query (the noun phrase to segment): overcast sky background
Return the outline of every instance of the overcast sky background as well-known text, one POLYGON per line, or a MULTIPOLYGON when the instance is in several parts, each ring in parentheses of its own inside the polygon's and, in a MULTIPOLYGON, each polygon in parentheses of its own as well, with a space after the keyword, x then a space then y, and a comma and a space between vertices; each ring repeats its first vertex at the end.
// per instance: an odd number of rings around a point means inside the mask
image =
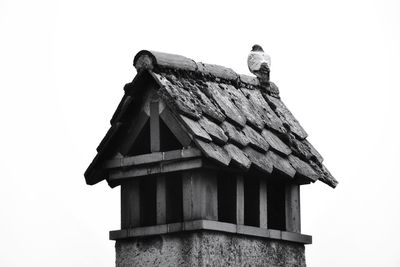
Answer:
POLYGON ((114 242, 108 240, 108 231, 119 229, 119 188, 112 189, 104 182, 91 187, 85 184, 83 173, 95 155, 97 146, 109 127, 109 121, 123 94, 123 85, 131 81, 136 73, 132 63, 135 54, 143 48, 179 54, 201 61, 230 67, 239 73, 249 74, 246 61, 248 52, 254 43, 261 44, 272 59, 271 79, 277 83, 284 101, 309 134, 309 139, 325 159, 324 163, 340 183, 335 190, 319 182, 302 188, 302 233, 313 235, 313 244, 305 247, 308 267, 331 266, 400 266, 399 228, 400 224, 399 130, 400 50, 400 1, 242 1, 240 5, 232 1, 108 1, 36 1, 0 0, 0 114, 1 118, 0 147, 1 184, 0 189, 0 266, 114 266, 114 242))

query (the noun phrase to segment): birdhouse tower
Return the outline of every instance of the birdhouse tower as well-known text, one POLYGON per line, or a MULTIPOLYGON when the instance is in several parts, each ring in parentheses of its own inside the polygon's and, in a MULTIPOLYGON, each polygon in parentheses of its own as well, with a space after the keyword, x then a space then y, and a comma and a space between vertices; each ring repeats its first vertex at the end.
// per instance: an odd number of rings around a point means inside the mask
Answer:
POLYGON ((105 179, 112 188, 119 186, 121 190, 121 230, 110 231, 110 240, 116 240, 116 266, 305 266, 304 245, 312 242, 311 236, 301 233, 300 202, 300 187, 319 180, 335 188, 337 182, 323 165, 321 156, 306 139, 307 134, 281 100, 278 89, 272 81, 266 86, 261 85, 257 78, 238 74, 231 69, 220 66, 196 62, 183 56, 149 51, 140 51, 133 61, 138 73, 131 83, 125 84, 124 95, 111 120, 111 127, 98 147, 96 156, 84 174, 88 185, 93 185, 105 179))

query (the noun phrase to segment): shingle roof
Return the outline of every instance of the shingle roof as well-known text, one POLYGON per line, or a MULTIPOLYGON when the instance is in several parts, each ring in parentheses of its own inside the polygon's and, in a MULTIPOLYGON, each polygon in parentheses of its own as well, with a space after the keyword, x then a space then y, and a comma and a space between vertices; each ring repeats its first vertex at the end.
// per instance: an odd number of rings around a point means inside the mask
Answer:
MULTIPOLYGON (((262 87, 256 77, 236 74, 232 69, 220 66, 196 62, 191 59, 182 56, 144 50, 135 55, 134 64, 139 74, 145 72, 151 75, 160 86, 158 93, 171 110, 179 119, 192 138, 194 143, 202 152, 204 156, 211 159, 216 163, 226 166, 231 165, 246 170, 252 167, 266 173, 270 173, 275 169, 293 178, 296 173, 313 181, 320 180, 334 188, 338 183, 322 163, 323 159, 314 147, 306 140, 308 135, 280 98, 277 86, 272 81, 270 87, 262 87)), ((96 166, 105 156, 101 153, 105 146, 110 145, 118 132, 124 112, 129 106, 133 96, 126 93, 111 121, 112 126, 98 149, 98 154, 84 175, 88 183, 92 184, 104 179, 104 173, 96 166)))

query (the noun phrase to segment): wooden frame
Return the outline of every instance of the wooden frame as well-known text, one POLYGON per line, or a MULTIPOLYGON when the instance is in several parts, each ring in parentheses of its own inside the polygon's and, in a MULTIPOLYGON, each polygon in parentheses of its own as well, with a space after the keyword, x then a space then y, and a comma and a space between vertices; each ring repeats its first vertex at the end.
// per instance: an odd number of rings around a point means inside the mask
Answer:
POLYGON ((267 210, 268 212, 267 199, 267 183, 265 178, 260 177, 259 182, 259 227, 262 228, 268 228, 268 215, 267 210))
POLYGON ((126 134, 128 138, 124 140, 124 141, 121 146, 120 153, 123 155, 127 155, 129 152, 136 139, 139 135, 146 123, 149 118, 149 116, 142 110, 138 115, 134 122, 131 125, 126 134))
POLYGON ((236 175, 236 224, 241 225, 245 224, 244 223, 244 179, 243 175, 236 175))
POLYGON ((129 182, 122 184, 121 187, 121 228, 125 228, 136 227, 140 226, 140 193, 139 186, 140 180, 134 180, 129 182))
POLYGON ((152 101, 150 104, 150 142, 151 152, 156 152, 160 151, 160 131, 159 110, 159 102, 157 101, 152 101))
POLYGON ((183 127, 178 121, 170 110, 166 107, 161 113, 160 116, 161 118, 169 129, 175 136, 180 143, 181 143, 183 147, 186 147, 190 145, 192 141, 190 137, 186 132, 186 131, 182 129, 183 127))
POLYGON ((146 164, 168 161, 186 159, 195 158, 201 156, 201 151, 196 148, 187 148, 185 149, 168 151, 166 152, 155 152, 148 154, 146 154, 135 156, 120 158, 116 158, 106 161, 103 166, 106 169, 110 169, 124 167, 131 167, 146 164))
POLYGON ((186 221, 200 219, 214 220, 217 221, 218 219, 217 176, 216 172, 209 170, 191 170, 183 173, 182 181, 183 199, 183 220, 186 221))
POLYGON ((285 215, 286 231, 292 232, 299 233, 301 232, 300 209, 300 186, 296 184, 286 184, 285 191, 285 215))
POLYGON ((162 162, 164 161, 158 162, 149 166, 146 165, 134 167, 127 170, 120 169, 112 170, 109 175, 108 182, 112 184, 115 183, 120 183, 124 180, 130 179, 131 178, 152 175, 173 172, 186 170, 197 169, 203 167, 203 162, 201 158, 195 158, 179 162, 174 161, 162 162))
POLYGON ((296 233, 284 231, 260 228, 256 227, 235 224, 206 220, 193 220, 179 223, 174 223, 161 225, 157 225, 145 227, 138 227, 127 229, 112 231, 110 231, 109 236, 110 240, 121 240, 129 238, 138 237, 158 235, 172 233, 182 232, 203 230, 223 232, 244 235, 275 240, 280 240, 304 244, 312 244, 312 236, 296 233))

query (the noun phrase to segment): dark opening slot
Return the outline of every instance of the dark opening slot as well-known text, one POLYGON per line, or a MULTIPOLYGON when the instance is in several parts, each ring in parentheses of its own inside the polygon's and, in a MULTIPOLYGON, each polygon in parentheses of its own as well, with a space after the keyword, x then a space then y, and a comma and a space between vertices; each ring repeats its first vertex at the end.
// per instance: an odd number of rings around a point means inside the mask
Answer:
POLYGON ((166 151, 182 149, 182 146, 178 140, 168 127, 163 121, 164 120, 160 119, 160 150, 162 151, 166 151))
POLYGON ((171 174, 166 177, 166 223, 172 223, 179 222, 183 221, 183 204, 182 183, 182 179, 180 174, 171 174))
POLYGON ((140 210, 141 226, 147 226, 156 224, 156 177, 144 177, 140 182, 140 210))
POLYGON ((271 229, 282 230, 286 230, 285 221, 285 183, 279 182, 268 182, 267 187, 267 193, 268 213, 267 211, 268 217, 268 228, 271 229))
POLYGON ((137 137, 128 154, 130 156, 140 155, 143 154, 147 154, 151 152, 150 147, 150 120, 148 120, 144 126, 140 133, 137 137))
POLYGON ((244 224, 246 225, 259 227, 259 179, 256 177, 247 176, 244 180, 244 224))
POLYGON ((217 184, 218 191, 217 196, 218 194, 218 220, 224 222, 232 223, 236 223, 236 177, 225 173, 220 173, 218 177, 218 186, 217 184))

